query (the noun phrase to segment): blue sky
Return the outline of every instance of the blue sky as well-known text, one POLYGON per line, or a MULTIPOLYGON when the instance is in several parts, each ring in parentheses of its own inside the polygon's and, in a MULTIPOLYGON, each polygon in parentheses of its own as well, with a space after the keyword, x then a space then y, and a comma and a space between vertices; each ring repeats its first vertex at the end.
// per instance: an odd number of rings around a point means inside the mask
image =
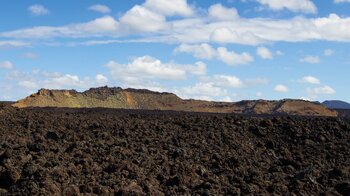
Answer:
POLYGON ((350 102, 349 92, 350 54, 350 0, 288 0, 284 1, 268 0, 225 0, 221 1, 177 0, 133 0, 127 1, 87 0, 81 1, 3 0, 0 7, 0 100, 17 100, 35 92, 40 88, 59 89, 76 89, 80 91, 104 85, 137 88, 145 88, 153 90, 173 92, 184 98, 190 98, 223 101, 235 101, 249 99, 274 99, 291 98, 323 101, 329 99, 338 99, 350 102))

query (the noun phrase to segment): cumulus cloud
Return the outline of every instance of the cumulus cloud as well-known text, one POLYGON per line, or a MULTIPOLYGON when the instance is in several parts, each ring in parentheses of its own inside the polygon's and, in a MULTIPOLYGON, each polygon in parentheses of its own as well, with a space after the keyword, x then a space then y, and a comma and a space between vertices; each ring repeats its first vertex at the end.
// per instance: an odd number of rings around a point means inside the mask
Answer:
POLYGON ((244 52, 240 54, 233 51, 228 51, 228 49, 224 47, 220 47, 216 49, 215 49, 211 46, 208 44, 204 43, 204 44, 193 45, 187 44, 182 44, 174 50, 176 53, 180 52, 192 54, 195 57, 203 59, 216 59, 221 61, 227 64, 232 66, 236 65, 247 64, 254 61, 254 58, 248 53, 244 52))
POLYGON ((227 90, 217 86, 212 82, 198 82, 192 86, 188 86, 180 88, 175 90, 175 93, 179 95, 181 97, 186 99, 187 98, 193 98, 203 100, 215 100, 219 101, 228 96, 228 92, 227 90))
POLYGON ((63 87, 68 85, 72 86, 81 87, 79 86, 84 86, 84 81, 81 81, 79 77, 80 76, 75 75, 67 74, 61 76, 52 78, 48 80, 44 81, 45 85, 46 86, 50 86, 56 88, 58 88, 63 87))
POLYGON ((258 47, 256 53, 257 51, 257 55, 261 57, 263 59, 273 59, 273 54, 268 48, 264 47, 258 47))
POLYGON ((331 49, 327 49, 325 50, 324 51, 324 56, 332 56, 334 53, 335 52, 331 49))
POLYGON ((181 16, 190 16, 194 14, 194 11, 192 7, 188 5, 187 0, 171 0, 173 1, 165 0, 146 0, 145 4, 144 2, 144 7, 161 14, 163 15, 170 16, 178 15, 181 16))
POLYGON ((102 85, 106 85, 108 82, 108 78, 105 76, 101 74, 97 74, 95 78, 97 83, 97 84, 102 85))
POLYGON ((336 92, 331 86, 325 85, 323 86, 312 88, 306 88, 306 90, 305 90, 307 94, 307 99, 313 100, 317 100, 321 97, 328 97, 333 95, 337 93, 336 92))
POLYGON ((97 34, 101 33, 102 36, 105 33, 114 33, 118 31, 119 24, 118 23, 113 17, 109 16, 103 16, 105 17, 98 18, 94 20, 84 24, 80 24, 72 26, 71 27, 72 29, 76 30, 80 29, 82 35, 85 32, 94 34, 96 33, 97 34))
POLYGON ((300 81, 304 83, 315 84, 320 84, 321 82, 318 78, 311 76, 306 76, 304 77, 300 80, 300 81))
POLYGON ((197 75, 202 75, 206 73, 206 66, 203 62, 198 62, 194 64, 182 65, 174 63, 163 63, 159 60, 155 58, 148 56, 144 56, 142 57, 137 57, 132 61, 126 64, 120 64, 114 61, 110 61, 105 65, 110 71, 111 76, 117 81, 123 82, 124 84, 132 86, 139 85, 146 82, 149 82, 156 79, 165 80, 181 80, 186 79, 188 74, 197 75))
MULTIPOLYGON (((246 32, 242 31, 243 29, 240 30, 236 29, 234 30, 230 28, 224 27, 220 27, 215 29, 214 29, 210 32, 210 41, 216 42, 219 43, 240 43, 248 45, 255 45, 266 42, 265 41, 265 40, 253 32, 247 31, 246 32)), ((234 25, 236 28, 240 28, 240 26, 234 25)))
POLYGON ((194 45, 186 44, 182 44, 175 49, 174 51, 177 53, 181 52, 186 53, 192 54, 194 57, 204 59, 212 59, 217 55, 217 51, 211 46, 208 44, 204 43, 202 44, 194 45))
POLYGON ((25 88, 25 89, 34 90, 40 88, 36 82, 27 80, 21 80, 23 81, 19 81, 18 84, 19 86, 25 88))
POLYGON ((229 75, 215 75, 211 76, 203 77, 201 80, 206 83, 213 83, 215 86, 220 87, 238 88, 243 87, 244 84, 243 83, 241 79, 235 76, 229 75))
POLYGON ((318 12, 317 11, 317 8, 314 3, 310 0, 282 0, 284 1, 278 0, 257 0, 257 2, 268 7, 273 10, 281 10, 286 9, 295 12, 314 13, 318 12))
POLYGON ((313 56, 310 55, 306 56, 299 60, 302 62, 312 64, 316 64, 320 63, 320 58, 317 56, 313 56))
POLYGON ((132 8, 132 9, 128 11, 120 18, 120 22, 121 24, 124 28, 127 33, 129 33, 133 34, 137 32, 156 32, 161 30, 165 30, 167 27, 166 18, 162 15, 155 12, 153 12, 144 7, 137 5, 132 8))
POLYGON ((289 91, 288 87, 284 85, 280 84, 278 85, 276 85, 274 89, 275 91, 281 93, 285 93, 289 91))
POLYGON ((327 85, 326 86, 313 88, 307 88, 306 92, 307 90, 307 94, 308 93, 312 95, 328 95, 335 94, 336 92, 333 88, 327 85))
POLYGON ((207 100, 222 101, 232 101, 233 99, 237 100, 238 96, 237 94, 232 93, 232 89, 252 87, 254 81, 255 85, 259 85, 266 84, 266 80, 261 78, 247 79, 243 80, 236 76, 232 75, 225 75, 215 74, 217 75, 206 76, 200 77, 199 81, 193 85, 177 88, 173 91, 183 98, 191 98, 207 100))
POLYGON ((28 11, 32 14, 36 16, 46 15, 50 13, 49 10, 42 5, 38 4, 34 4, 36 5, 32 5, 28 7, 28 11))
POLYGON ((8 69, 12 69, 14 66, 12 62, 8 61, 2 61, 4 62, 0 62, 0 68, 8 69))
POLYGON ((106 5, 96 4, 97 5, 93 5, 88 8, 88 10, 89 10, 97 12, 104 14, 107 14, 111 12, 110 8, 107 6, 106 5))
POLYGON ((207 65, 205 63, 201 62, 196 62, 195 64, 191 65, 186 65, 184 68, 186 71, 194 75, 205 75, 207 72, 207 65))
MULTIPOLYGON (((201 14, 190 15, 191 11, 178 11, 189 6, 185 0, 172 1, 162 0, 149 0, 144 4, 136 5, 125 13, 118 19, 109 16, 101 17, 89 22, 59 26, 39 26, 30 28, 20 29, 0 33, 1 38, 22 39, 44 39, 66 37, 64 38, 108 37, 117 38, 124 41, 130 39, 137 42, 187 43, 209 43, 211 42, 223 44, 231 43, 234 44, 257 45, 272 42, 276 42, 280 41, 287 42, 322 41, 350 41, 350 17, 340 17, 333 13, 326 17, 317 17, 313 18, 297 17, 285 19, 261 18, 242 18, 235 14, 235 9, 218 4, 211 6, 208 11, 201 14), (169 15, 180 15, 187 15, 184 17, 166 17, 169 15)), ((277 1, 285 7, 286 2, 298 2, 298 1, 309 2, 306 0, 277 1)), ((296 3, 305 7, 304 3, 296 3)))
POLYGON ((30 72, 23 72, 15 70, 6 75, 5 79, 9 81, 13 81, 17 84, 19 89, 27 90, 32 91, 39 89, 37 88, 60 89, 84 89, 89 88, 94 86, 98 86, 105 85, 105 83, 101 83, 101 81, 105 82, 106 78, 103 77, 103 75, 98 75, 94 78, 86 77, 82 78, 77 75, 73 74, 64 74, 56 72, 49 72, 38 70, 34 70, 30 72))
POLYGON ((234 20, 240 17, 236 9, 234 8, 227 8, 220 4, 215 4, 211 6, 210 6, 208 10, 208 13, 209 17, 222 21, 227 21, 234 20))
POLYGON ((222 60, 224 62, 229 65, 234 65, 247 64, 254 61, 254 58, 248 53, 244 52, 240 54, 237 53, 232 51, 232 52, 223 47, 219 47, 217 50, 218 55, 218 59, 222 60))

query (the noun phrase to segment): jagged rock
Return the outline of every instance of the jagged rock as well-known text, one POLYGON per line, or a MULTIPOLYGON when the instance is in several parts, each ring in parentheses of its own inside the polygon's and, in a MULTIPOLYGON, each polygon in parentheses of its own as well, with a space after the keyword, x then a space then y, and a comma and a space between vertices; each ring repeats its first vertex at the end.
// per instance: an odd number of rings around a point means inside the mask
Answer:
POLYGON ((134 181, 132 182, 128 185, 124 187, 117 192, 117 195, 144 195, 143 189, 135 182, 134 181))
POLYGON ((77 186, 73 185, 70 185, 64 189, 63 194, 65 196, 79 196, 81 195, 80 192, 79 188, 77 186))
POLYGON ((0 114, 0 191, 0 195, 109 195, 117 194, 130 195, 267 195, 291 195, 295 194, 312 195, 346 195, 349 191, 349 156, 350 120, 338 118, 294 116, 259 116, 162 111, 95 109, 48 108, 34 108, 18 109, 7 107, 0 114), (48 131, 56 133, 50 138, 59 138, 58 140, 44 139, 48 131), (31 129, 26 128, 26 121, 31 123, 31 129), (320 135, 325 140, 319 140, 320 135))

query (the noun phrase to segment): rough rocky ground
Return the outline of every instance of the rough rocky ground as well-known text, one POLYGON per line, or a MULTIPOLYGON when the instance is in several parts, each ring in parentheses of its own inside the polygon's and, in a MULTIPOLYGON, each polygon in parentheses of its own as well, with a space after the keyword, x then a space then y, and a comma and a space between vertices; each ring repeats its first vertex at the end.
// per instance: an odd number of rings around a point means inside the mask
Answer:
POLYGON ((350 120, 340 118, 271 116, 259 117, 218 114, 100 109, 17 109, 7 106, 0 110, 0 195, 22 194, 27 195, 78 195, 82 193, 128 195, 214 195, 218 194, 241 195, 268 195, 272 194, 299 195, 350 195, 350 120))
POLYGON ((339 117, 346 118, 350 119, 350 110, 348 109, 336 109, 337 112, 339 117))

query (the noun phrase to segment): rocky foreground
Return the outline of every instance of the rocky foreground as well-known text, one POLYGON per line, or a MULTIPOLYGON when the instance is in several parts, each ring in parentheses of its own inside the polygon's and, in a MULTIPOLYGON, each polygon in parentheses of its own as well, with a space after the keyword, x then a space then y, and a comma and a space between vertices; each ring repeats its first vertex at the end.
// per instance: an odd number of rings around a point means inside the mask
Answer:
POLYGON ((0 195, 38 195, 77 195, 86 193, 112 195, 184 195, 188 194, 215 195, 219 194, 240 195, 268 195, 272 194, 283 195, 350 195, 350 120, 330 117, 314 117, 262 116, 256 117, 228 114, 219 114, 103 109, 18 109, 5 106, 0 112, 0 195))

